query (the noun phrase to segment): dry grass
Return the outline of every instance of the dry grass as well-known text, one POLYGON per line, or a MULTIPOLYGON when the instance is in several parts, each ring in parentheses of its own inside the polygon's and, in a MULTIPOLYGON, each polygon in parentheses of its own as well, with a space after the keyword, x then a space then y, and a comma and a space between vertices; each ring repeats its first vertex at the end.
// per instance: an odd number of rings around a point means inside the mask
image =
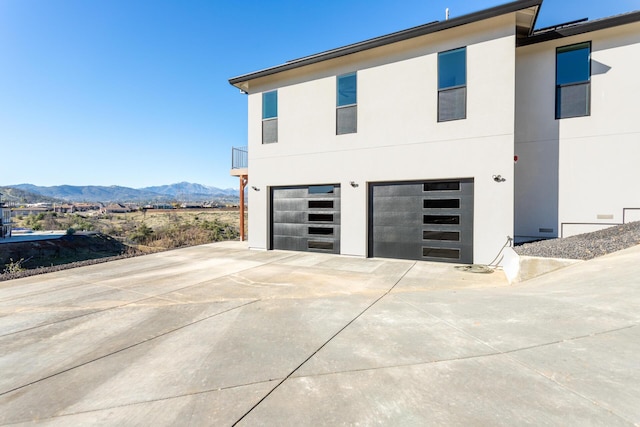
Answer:
POLYGON ((16 226, 44 230, 65 230, 72 228, 77 231, 97 231, 115 238, 129 245, 146 252, 203 244, 224 240, 235 240, 239 234, 239 209, 177 209, 175 210, 152 210, 123 213, 102 214, 89 212, 85 213, 63 214, 49 213, 14 219, 16 226))
POLYGON ((154 210, 117 214, 82 213, 76 214, 60 214, 48 213, 19 218, 14 218, 15 227, 23 227, 41 230, 55 230, 96 231, 103 234, 90 233, 77 238, 71 236, 46 242, 25 242, 12 245, 3 245, 5 249, 15 250, 20 253, 0 253, 0 267, 5 264, 4 269, 0 268, 0 280, 5 280, 99 262, 108 259, 116 259, 183 247, 239 238, 239 209, 209 209, 197 210, 165 210, 154 210), (24 271, 18 271, 23 268, 29 269, 24 271))

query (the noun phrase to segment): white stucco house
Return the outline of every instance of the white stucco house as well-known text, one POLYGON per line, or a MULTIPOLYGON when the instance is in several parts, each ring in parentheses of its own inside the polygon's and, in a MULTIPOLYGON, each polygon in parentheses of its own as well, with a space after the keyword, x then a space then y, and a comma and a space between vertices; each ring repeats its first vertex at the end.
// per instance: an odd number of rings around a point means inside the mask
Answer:
POLYGON ((452 19, 432 23, 327 51, 228 80, 248 96, 248 164, 243 172, 249 180, 249 246, 254 249, 277 249, 326 252, 368 257, 386 257, 462 263, 490 263, 509 239, 524 240, 561 237, 640 219, 640 108, 636 101, 640 88, 640 11, 592 21, 580 21, 544 29, 533 29, 543 0, 520 0, 452 19))

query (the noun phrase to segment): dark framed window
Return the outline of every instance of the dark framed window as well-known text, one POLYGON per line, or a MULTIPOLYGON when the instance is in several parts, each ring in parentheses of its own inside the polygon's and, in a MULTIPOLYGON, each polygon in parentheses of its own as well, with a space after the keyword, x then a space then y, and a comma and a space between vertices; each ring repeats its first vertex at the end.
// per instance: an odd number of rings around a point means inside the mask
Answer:
POLYGON ((576 44, 557 48, 556 53, 556 119, 586 116, 590 116, 591 90, 590 86, 591 68, 591 42, 576 44))
POLYGON ((460 215, 423 215, 423 224, 448 224, 453 225, 460 224, 460 215))
POLYGON ((308 203, 308 208, 313 209, 317 208, 324 209, 333 209, 334 207, 334 201, 332 200, 309 200, 308 203))
POLYGON ((308 194, 333 194, 334 192, 334 188, 336 188, 332 185, 317 185, 315 186, 309 186, 308 189, 308 194))
POLYGON ((453 120, 466 119, 466 47, 438 53, 438 121, 441 122, 453 120))
POLYGON ((334 218, 334 215, 332 214, 308 213, 308 218, 309 222, 333 222, 334 218))
POLYGON ((336 134, 339 135, 357 132, 357 74, 354 72, 337 77, 336 92, 336 134))
POLYGON ((274 143, 278 141, 278 95, 277 91, 271 91, 262 93, 262 144, 274 143))
POLYGON ((440 181, 438 182, 428 182, 423 184, 423 191, 427 192, 430 191, 460 191, 460 181, 454 181, 444 182, 440 181))
POLYGON ((445 258, 450 259, 460 259, 460 249, 435 248, 429 247, 422 247, 423 253, 422 252, 423 257, 445 258))

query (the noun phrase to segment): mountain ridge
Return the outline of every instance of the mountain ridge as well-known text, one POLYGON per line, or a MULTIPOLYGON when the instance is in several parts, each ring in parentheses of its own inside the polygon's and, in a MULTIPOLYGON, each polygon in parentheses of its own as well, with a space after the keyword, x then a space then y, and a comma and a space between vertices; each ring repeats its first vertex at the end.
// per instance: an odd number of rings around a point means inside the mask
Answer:
POLYGON ((190 202, 217 200, 235 200, 239 197, 237 189, 224 189, 195 183, 181 182, 172 184, 140 188, 134 188, 114 185, 110 186, 96 186, 92 185, 82 186, 65 185, 49 186, 38 186, 26 183, 13 185, 6 185, 5 188, 13 188, 42 196, 72 202, 165 202, 169 201, 190 202))

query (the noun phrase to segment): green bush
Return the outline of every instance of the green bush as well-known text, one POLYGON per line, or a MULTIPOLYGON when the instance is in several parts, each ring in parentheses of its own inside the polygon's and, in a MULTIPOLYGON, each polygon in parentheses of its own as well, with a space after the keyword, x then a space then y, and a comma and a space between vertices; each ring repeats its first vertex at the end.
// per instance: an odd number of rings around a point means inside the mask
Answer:
POLYGON ((137 228, 134 232, 130 234, 129 238, 133 241, 139 244, 147 244, 150 239, 153 232, 153 229, 149 227, 144 223, 143 223, 137 227, 137 228))

